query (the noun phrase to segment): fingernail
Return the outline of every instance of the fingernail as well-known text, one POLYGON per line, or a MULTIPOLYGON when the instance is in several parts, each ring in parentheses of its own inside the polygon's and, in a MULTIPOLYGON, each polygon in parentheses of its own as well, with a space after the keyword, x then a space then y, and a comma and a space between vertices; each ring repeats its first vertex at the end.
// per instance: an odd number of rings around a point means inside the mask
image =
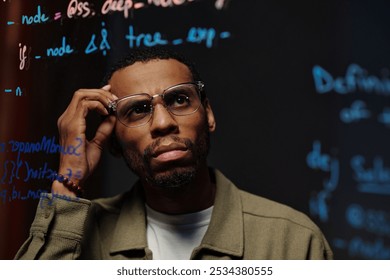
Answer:
POLYGON ((102 89, 107 90, 109 90, 111 86, 112 85, 106 85, 102 87, 102 89))
POLYGON ((112 94, 111 95, 113 96, 114 100, 119 99, 116 95, 112 94))

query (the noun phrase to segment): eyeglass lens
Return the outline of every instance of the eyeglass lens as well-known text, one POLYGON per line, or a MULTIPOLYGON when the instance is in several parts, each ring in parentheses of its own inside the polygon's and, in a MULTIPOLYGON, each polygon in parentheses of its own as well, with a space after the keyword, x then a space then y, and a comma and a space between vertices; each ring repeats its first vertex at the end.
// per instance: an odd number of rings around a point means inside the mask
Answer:
MULTIPOLYGON (((158 96, 152 97, 147 94, 136 94, 120 100, 117 105, 117 118, 125 125, 131 127, 143 125, 149 121, 152 115, 153 106, 151 101, 158 96)), ((182 84, 169 88, 161 95, 163 99, 164 105, 172 114, 180 116, 194 113, 200 107, 200 100, 197 89, 197 85, 193 84, 182 84)))

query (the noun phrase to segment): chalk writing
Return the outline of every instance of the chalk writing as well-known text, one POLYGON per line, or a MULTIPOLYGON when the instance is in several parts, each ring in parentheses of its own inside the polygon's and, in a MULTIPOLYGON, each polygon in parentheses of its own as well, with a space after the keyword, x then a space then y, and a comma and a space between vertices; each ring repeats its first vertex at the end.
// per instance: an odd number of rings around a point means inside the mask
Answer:
POLYGON ((6 143, 2 142, 4 143, 0 143, 0 153, 2 153, 6 151, 6 143))
POLYGON ((204 42, 205 42, 207 47, 210 48, 213 46, 213 42, 216 36, 216 30, 213 28, 207 28, 193 27, 188 31, 187 42, 188 42, 200 44, 204 42))
POLYGON ((321 221, 325 222, 329 219, 328 215, 329 211, 328 206, 328 201, 331 197, 333 191, 337 188, 339 180, 339 175, 340 171, 339 160, 334 158, 327 154, 322 154, 321 149, 321 141, 314 141, 312 151, 307 155, 306 159, 307 165, 312 169, 330 173, 329 179, 324 180, 323 185, 324 189, 316 194, 314 194, 310 200, 310 210, 311 214, 319 217, 321 221))
MULTIPOLYGON (((163 8, 172 8, 196 2, 195 0, 123 0, 105 0, 100 9, 100 14, 105 15, 116 12, 119 12, 123 14, 124 18, 128 18, 130 14, 130 11, 145 8, 152 6, 163 8)), ((94 5, 87 1, 70 0, 68 5, 66 14, 68 18, 86 18, 95 16, 97 13, 93 7, 94 5)), ((32 15, 22 15, 21 23, 26 25, 47 23, 49 21, 49 17, 43 13, 40 5, 38 5, 36 14, 32 15)), ((215 9, 220 10, 226 7, 228 1, 224 0, 215 0, 215 9)), ((57 20, 62 17, 62 12, 55 12, 53 19, 57 20)), ((6 25, 14 25, 15 21, 8 21, 6 25)))
POLYGON ((125 37, 129 42, 129 46, 130 48, 143 46, 150 47, 156 46, 159 45, 167 45, 168 41, 164 39, 162 39, 162 36, 160 32, 156 32, 152 34, 148 33, 142 33, 136 36, 134 32, 134 28, 131 24, 129 27, 129 33, 125 37))
POLYGON ((357 100, 352 103, 350 108, 345 108, 340 111, 340 119, 345 123, 349 123, 358 122, 365 119, 369 119, 371 115, 370 111, 366 109, 366 103, 360 100, 357 100))
POLYGON ((359 257, 367 259, 390 259, 390 248, 386 247, 382 239, 377 239, 373 242, 369 241, 366 241, 359 237, 355 237, 349 242, 349 246, 348 250, 351 257, 359 257))
POLYGON ((21 169, 23 165, 23 161, 18 157, 16 161, 12 160, 5 160, 3 164, 3 171, 4 171, 3 175, 0 180, 0 184, 9 184, 13 183, 14 179, 20 180, 21 169), (8 181, 6 180, 7 178, 8 176, 8 181))
POLYGON ((20 87, 16 87, 15 90, 14 90, 10 88, 8 88, 4 89, 4 93, 8 94, 11 93, 15 92, 15 96, 19 97, 22 96, 23 92, 22 88, 20 87))
POLYGON ((92 34, 91 39, 86 49, 85 50, 85 54, 90 54, 99 50, 103 52, 103 56, 107 54, 107 50, 110 50, 110 45, 108 42, 108 38, 107 40, 108 33, 107 29, 104 28, 106 23, 102 22, 101 37, 101 41, 99 47, 97 47, 95 42, 96 36, 95 34, 92 34))
POLYGON ((378 122, 382 123, 383 124, 387 127, 390 128, 390 109, 389 107, 385 107, 382 112, 378 115, 378 122))
POLYGON ((150 5, 154 5, 154 6, 166 8, 171 7, 178 6, 195 1, 193 0, 148 0, 148 4, 150 5))
POLYGON ((215 3, 215 5, 216 9, 220 9, 219 10, 225 7, 225 5, 227 1, 225 0, 216 0, 215 3))
POLYGON ((74 50, 66 43, 66 38, 64 35, 62 38, 62 43, 61 47, 49 48, 48 48, 46 53, 48 57, 52 56, 55 57, 59 56, 60 57, 64 56, 65 54, 69 54, 73 53, 74 50))
POLYGON ((53 203, 59 199, 62 200, 70 202, 76 202, 80 200, 80 198, 78 197, 72 197, 67 195, 61 194, 55 192, 49 193, 48 192, 44 192, 41 194, 41 198, 48 198, 50 193, 51 196, 51 199, 41 199, 39 205, 39 207, 43 208, 45 201, 49 206, 53 205, 53 203))
POLYGON ((22 15, 22 24, 30 25, 34 23, 35 24, 45 23, 49 19, 45 14, 41 12, 41 8, 38 4, 37 8, 37 12, 34 16, 22 15))
POLYGON ((38 168, 34 168, 30 166, 30 164, 26 161, 24 161, 26 170, 27 171, 25 177, 23 181, 26 182, 27 182, 32 179, 47 179, 54 180, 54 177, 56 173, 54 169, 48 168, 48 164, 46 161, 42 166, 38 168))
POLYGON ((93 16, 95 15, 95 11, 90 7, 90 3, 88 2, 79 1, 75 0, 71 0, 68 5, 67 12, 67 14, 68 18, 72 18, 79 17, 85 18, 89 16, 93 16))
POLYGON ((352 204, 347 207, 346 212, 346 220, 353 228, 361 230, 365 230, 369 232, 374 233, 378 235, 390 236, 390 217, 389 213, 379 210, 369 209, 365 209, 360 205, 356 204, 352 204))
POLYGON ((339 238, 335 238, 332 242, 332 247, 338 249, 347 250, 350 257, 356 258, 367 259, 390 259, 390 248, 386 247, 382 239, 376 239, 373 241, 367 241, 358 236, 356 236, 349 240, 351 241, 339 238))
POLYGON ((67 169, 67 173, 65 175, 66 177, 71 178, 80 179, 82 178, 82 174, 81 170, 79 170, 75 172, 72 169, 68 168, 67 169))
POLYGON ((58 20, 61 19, 62 15, 62 13, 60 12, 56 12, 54 18, 54 20, 58 20))
POLYGON ((330 173, 330 178, 324 181, 323 185, 325 189, 333 190, 337 187, 339 178, 339 164, 337 159, 331 157, 330 155, 321 153, 321 142, 317 140, 313 142, 313 149, 307 156, 306 160, 309 167, 315 170, 319 170, 330 173))
POLYGON ((33 200, 42 199, 39 204, 40 207, 43 208, 46 201, 47 205, 52 205, 58 199, 69 201, 78 201, 81 199, 78 197, 72 197, 67 195, 61 194, 54 192, 50 193, 44 189, 32 189, 32 188, 24 190, 19 190, 13 185, 11 190, 4 189, 0 191, 0 202, 3 204, 9 203, 18 200, 33 200), (44 199, 49 197, 50 194, 51 199, 44 199))
MULTIPOLYGON (((16 188, 14 185, 11 192, 8 196, 8 203, 14 200, 20 200, 35 199, 39 199, 42 193, 46 193, 48 191, 40 189, 34 190, 27 190, 26 194, 21 194, 23 193, 19 190, 16 190, 16 188)), ((3 203, 5 203, 4 198, 3 199, 3 203)), ((7 197, 5 197, 5 201, 6 199, 7 197)))
POLYGON ((357 188, 359 192, 386 195, 390 195, 390 169, 385 167, 382 157, 374 157, 373 164, 372 168, 365 168, 364 166, 366 161, 364 157, 360 155, 356 155, 351 160, 351 167, 354 172, 353 178, 358 184, 357 188))
POLYGON ((230 37, 231 35, 231 33, 227 31, 223 32, 221 32, 220 35, 221 40, 222 39, 226 39, 230 37))
POLYGON ((22 153, 37 153, 42 152, 48 154, 52 154, 59 153, 71 155, 79 156, 80 154, 78 150, 81 146, 83 142, 81 138, 77 137, 76 139, 77 145, 75 146, 71 145, 64 147, 56 143, 56 139, 54 136, 50 138, 43 136, 40 142, 26 142, 14 140, 7 141, 11 148, 11 152, 17 152, 18 156, 22 153))
MULTIPOLYGON (((15 160, 5 160, 2 166, 0 164, 0 172, 2 167, 3 175, 0 179, 0 184, 12 184, 17 180, 22 181, 26 183, 33 179, 36 180, 48 180, 52 181, 56 179, 58 175, 55 170, 49 167, 47 162, 44 162, 42 166, 36 167, 31 166, 29 162, 18 158, 15 160)), ((73 170, 68 168, 65 176, 69 178, 80 179, 82 178, 82 174, 81 170, 73 170)))
POLYGON ((22 45, 20 42, 19 45, 19 61, 20 59, 19 68, 21 70, 28 70, 30 66, 30 59, 31 47, 28 48, 27 45, 22 45))
POLYGON ((107 14, 110 12, 123 12, 123 14, 124 18, 128 18, 129 14, 129 10, 134 9, 138 9, 142 8, 146 5, 145 4, 140 2, 136 3, 132 0, 106 0, 103 5, 101 9, 102 16, 103 15, 107 14))
POLYGON ((15 95, 18 96, 22 96, 22 89, 19 87, 17 87, 15 91, 15 95))
POLYGON ((345 77, 338 77, 334 78, 331 74, 319 65, 313 66, 312 72, 316 91, 320 94, 324 94, 333 91, 339 94, 343 95, 359 91, 365 93, 374 93, 379 95, 390 96, 390 80, 387 76, 379 77, 373 75, 369 75, 365 69, 356 64, 351 64, 346 71, 345 77))
POLYGON ((207 48, 213 47, 216 39, 218 38, 222 39, 226 39, 230 37, 230 32, 226 31, 219 33, 213 28, 191 27, 188 31, 185 39, 179 38, 174 39, 171 41, 162 37, 164 37, 160 32, 148 33, 142 33, 136 34, 132 25, 130 25, 128 34, 124 37, 129 41, 129 46, 130 48, 146 46, 144 47, 151 47, 161 45, 169 45, 167 44, 179 45, 185 43, 205 44, 207 48))

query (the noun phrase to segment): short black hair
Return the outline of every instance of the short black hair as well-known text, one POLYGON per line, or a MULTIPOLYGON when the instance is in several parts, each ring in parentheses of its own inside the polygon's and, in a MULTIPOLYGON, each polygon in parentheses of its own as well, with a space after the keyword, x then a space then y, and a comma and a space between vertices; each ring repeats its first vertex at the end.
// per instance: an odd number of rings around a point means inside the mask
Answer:
MULTIPOLYGON (((108 83, 114 73, 117 71, 134 64, 137 62, 146 62, 157 59, 174 59, 187 66, 191 74, 194 81, 202 81, 199 73, 195 66, 195 64, 182 55, 172 50, 167 48, 157 47, 151 47, 147 48, 139 48, 133 50, 114 64, 109 70, 106 74, 103 80, 103 85, 109 84, 108 83)), ((202 90, 201 95, 202 102, 205 98, 205 94, 202 90)))

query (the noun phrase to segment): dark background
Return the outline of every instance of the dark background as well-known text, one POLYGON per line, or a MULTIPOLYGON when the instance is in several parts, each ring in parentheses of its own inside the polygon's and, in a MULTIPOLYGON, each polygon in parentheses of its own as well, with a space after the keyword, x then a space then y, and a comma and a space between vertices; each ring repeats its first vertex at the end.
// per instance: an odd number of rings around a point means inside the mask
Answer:
MULTIPOLYGON (((103 15, 101 11, 104 1, 41 1, 1 0, 0 5, 0 212, 0 259, 11 259, 27 237, 38 200, 27 196, 28 192, 40 189, 50 190, 50 182, 44 179, 26 180, 26 162, 38 170, 46 162, 54 171, 58 166, 58 154, 35 153, 16 155, 9 141, 40 142, 43 136, 58 138, 56 125, 57 119, 66 108, 76 89, 99 87, 107 68, 116 60, 133 49, 126 38, 132 25, 135 35, 159 32, 171 47, 185 54, 195 61, 206 85, 209 98, 217 119, 217 130, 212 137, 210 165, 218 168, 241 188, 289 205, 309 215, 324 232, 338 259, 390 259, 390 132, 390 71, 390 3, 386 1, 249 1, 228 0, 222 1, 187 1, 182 5, 164 8, 153 4, 140 9, 130 9, 128 19, 119 11, 103 15), (333 77, 335 87, 322 94, 316 87, 313 70, 318 65, 333 77), (87 4, 96 13, 85 18, 67 15, 68 6, 74 2, 87 4), (191 27, 215 32, 215 38, 208 43, 202 39, 197 43, 187 40, 191 27), (61 47, 64 36, 74 52, 56 57, 47 56, 47 48, 61 47), (48 21, 23 25, 22 16, 34 17, 39 13, 48 21), (27 48, 25 66, 20 70, 20 45, 27 48), (347 76, 350 65, 359 65, 361 74, 347 76), (97 50, 89 54, 84 53, 93 36, 97 50), (338 88, 346 85, 347 77, 355 86, 340 94, 338 88), (22 161, 18 179, 12 175, 12 167, 22 161), (358 156, 363 159, 359 165, 353 165, 352 160, 358 156), (184 39, 182 44, 174 45, 175 39, 184 39), (343 121, 339 115, 347 116, 350 122, 343 121), (362 183, 366 188, 366 193, 360 190, 362 183), (224 3, 222 8, 215 7, 219 3, 224 3), (62 16, 56 20, 58 11, 62 16), (326 183, 330 177, 333 184, 326 183)), ((113 195, 127 190, 136 179, 122 162, 106 152, 98 169, 87 183, 87 198, 113 195)), ((100 117, 92 114, 89 118, 91 134, 100 117)))

